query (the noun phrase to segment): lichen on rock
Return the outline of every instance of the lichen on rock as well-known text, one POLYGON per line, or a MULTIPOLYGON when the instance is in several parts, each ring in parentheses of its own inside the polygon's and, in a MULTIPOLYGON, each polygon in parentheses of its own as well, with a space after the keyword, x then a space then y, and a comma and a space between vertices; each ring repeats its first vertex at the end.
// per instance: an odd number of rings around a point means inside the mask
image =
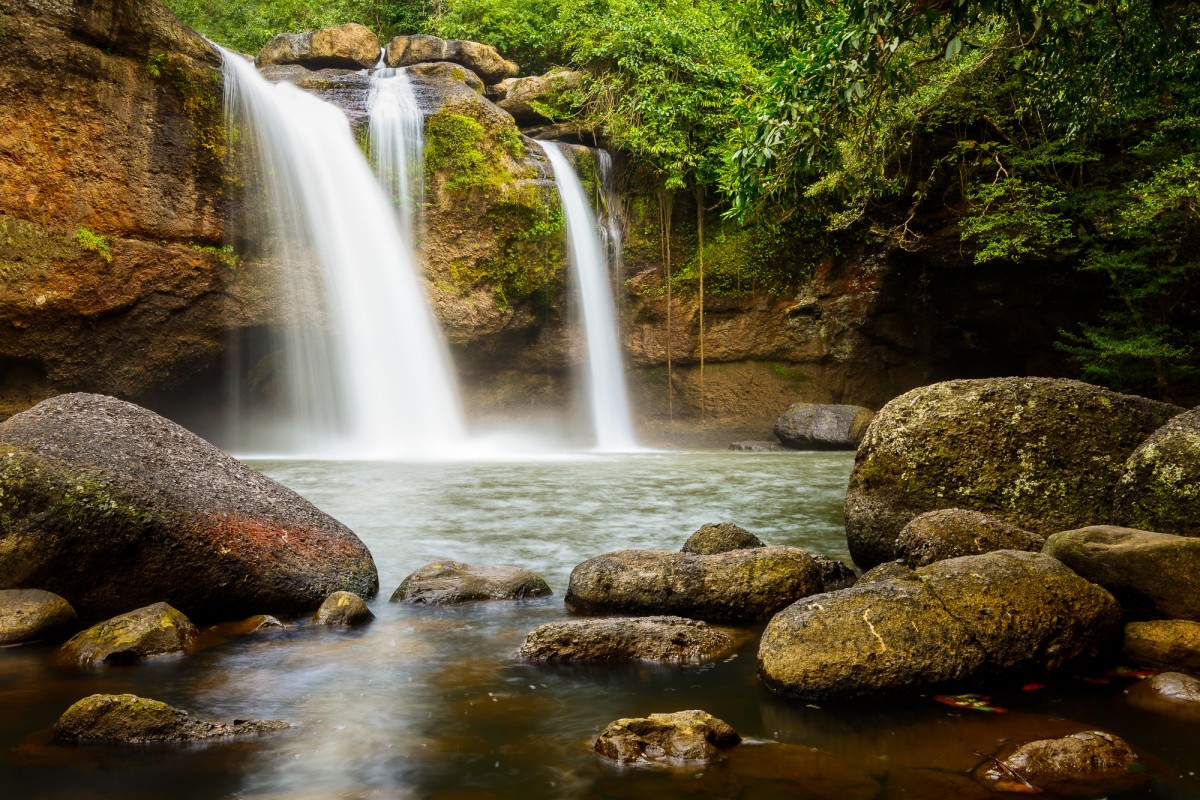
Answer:
POLYGON ((237 720, 227 723, 211 722, 198 719, 188 712, 159 701, 130 694, 115 695, 95 694, 77 701, 59 719, 54 727, 54 738, 61 742, 96 742, 129 743, 174 742, 208 740, 276 732, 291 727, 285 722, 274 720, 237 720))

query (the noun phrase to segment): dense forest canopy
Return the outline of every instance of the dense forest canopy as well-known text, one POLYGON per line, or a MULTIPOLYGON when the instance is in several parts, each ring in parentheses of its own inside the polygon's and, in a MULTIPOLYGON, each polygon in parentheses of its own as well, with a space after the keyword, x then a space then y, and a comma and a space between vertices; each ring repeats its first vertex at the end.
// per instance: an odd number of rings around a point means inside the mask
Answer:
POLYGON ((788 225, 826 252, 851 252, 868 244, 920 252, 926 236, 952 225, 961 245, 963 265, 1035 262, 1102 283, 1109 294, 1104 314, 1064 331, 1058 346, 1075 356, 1085 379, 1169 398, 1200 380, 1200 155, 1200 9, 1185 0, 638 0, 336 0, 316 8, 291 0, 215 4, 170 0, 182 19, 224 44, 253 53, 274 34, 348 21, 363 22, 382 36, 419 32, 491 43, 531 74, 562 64, 590 76, 564 112, 634 158, 667 192, 693 192, 714 213, 773 232, 788 225))

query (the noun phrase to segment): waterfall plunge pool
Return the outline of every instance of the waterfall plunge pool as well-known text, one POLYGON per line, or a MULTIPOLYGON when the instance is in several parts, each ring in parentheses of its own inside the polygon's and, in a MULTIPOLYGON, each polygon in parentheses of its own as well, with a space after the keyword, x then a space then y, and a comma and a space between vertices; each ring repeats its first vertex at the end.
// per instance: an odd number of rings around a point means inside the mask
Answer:
POLYGON ((190 656, 83 672, 51 666, 52 649, 39 645, 0 648, 0 772, 5 796, 27 798, 257 798, 281 800, 348 798, 688 797, 919 798, 976 797, 961 774, 1004 739, 1025 740, 1096 727, 1116 733, 1150 756, 1163 781, 1133 797, 1200 797, 1200 737, 1194 724, 1151 715, 1128 706, 1119 685, 1100 686, 1068 678, 1037 693, 996 686, 996 701, 1010 713, 988 714, 942 706, 928 698, 867 708, 816 707, 775 698, 755 679, 756 636, 729 660, 703 666, 549 667, 518 662, 512 654, 532 627, 567 616, 561 602, 572 566, 593 555, 620 548, 676 549, 703 522, 733 520, 770 543, 794 545, 847 560, 841 507, 853 455, 841 453, 664 453, 438 463, 298 461, 253 462, 353 528, 372 550, 380 571, 381 593, 370 605, 378 618, 360 630, 340 631, 305 625, 239 638, 190 656), (288 720, 294 730, 253 740, 190 746, 47 746, 48 728, 73 701, 95 692, 131 692, 177 705, 205 718, 259 717, 288 720), (589 745, 603 726, 616 718, 700 707, 730 723, 748 739, 721 765, 676 768, 617 768, 593 755, 589 745), (431 560, 446 557, 473 562, 518 564, 542 574, 556 594, 527 603, 488 603, 441 609, 389 604, 388 596, 408 573, 431 560), (766 741, 797 745, 786 758, 771 757, 766 741))

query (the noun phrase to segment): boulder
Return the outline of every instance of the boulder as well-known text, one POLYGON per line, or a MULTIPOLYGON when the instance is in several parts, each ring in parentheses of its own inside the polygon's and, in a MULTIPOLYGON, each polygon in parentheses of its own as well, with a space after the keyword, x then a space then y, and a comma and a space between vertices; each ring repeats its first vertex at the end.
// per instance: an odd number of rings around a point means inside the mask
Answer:
POLYGON ((780 415, 774 426, 774 433, 786 447, 804 450, 853 450, 859 446, 874 416, 873 412, 866 408, 850 405, 833 405, 806 403, 795 403, 780 415))
POLYGON ((1113 493, 1128 458, 1147 437, 1182 410, 1174 406, 1073 381, 1041 378, 1001 378, 951 381, 915 389, 887 403, 872 422, 858 452, 845 500, 848 545, 853 559, 863 570, 896 557, 895 540, 905 525, 922 512, 946 508, 964 508, 983 512, 1040 535, 1111 520, 1113 493))
POLYGON ((1156 714, 1164 715, 1194 724, 1200 723, 1200 679, 1190 675, 1177 672, 1165 672, 1136 683, 1126 691, 1129 704, 1135 708, 1156 714))
POLYGON ((1126 462, 1114 496, 1114 521, 1124 526, 1189 536, 1200 536, 1200 407, 1176 416, 1156 431, 1132 453, 1126 462))
POLYGON ((372 78, 361 70, 353 69, 328 68, 313 70, 297 64, 281 64, 264 67, 260 71, 264 78, 274 83, 289 83, 336 106, 343 111, 355 130, 360 130, 368 124, 372 78))
POLYGON ((1056 669, 1115 644, 1120 624, 1120 608, 1109 592, 1085 580, 1048 555, 1016 551, 997 552, 945 560, 914 570, 909 577, 875 579, 848 589, 807 598, 778 613, 766 627, 759 649, 759 674, 769 687, 788 696, 812 699, 838 699, 927 690, 997 677, 1021 677, 1056 669))
POLYGON ((56 633, 76 620, 76 612, 66 600, 56 594, 37 589, 0 590, 0 646, 9 645, 41 638, 56 633))
POLYGON ((672 616, 652 617, 573 619, 543 624, 528 634, 517 654, 524 659, 549 662, 558 661, 655 661, 681 663, 699 663, 719 658, 731 652, 738 644, 730 635, 703 622, 672 616))
POLYGON ((728 449, 732 451, 743 452, 785 452, 790 449, 775 441, 751 440, 732 442, 728 449))
POLYGON ((369 29, 359 23, 347 23, 314 31, 295 34, 284 33, 276 36, 267 43, 257 55, 255 62, 260 68, 273 65, 298 64, 310 69, 340 68, 345 69, 369 69, 379 61, 382 52, 379 38, 369 29))
POLYGON ((160 602, 113 618, 78 633, 61 646, 58 655, 59 663, 86 666, 102 664, 128 664, 159 655, 183 653, 193 645, 198 634, 197 630, 186 616, 166 603, 160 602))
POLYGON ((708 523, 701 526, 683 545, 680 552, 704 555, 709 555, 743 549, 762 547, 766 546, 757 536, 733 523, 725 522, 721 523, 708 523))
POLYGON ((580 72, 559 68, 542 75, 506 79, 492 87, 489 93, 498 106, 512 115, 519 125, 549 122, 558 117, 569 115, 573 110, 565 95, 583 85, 584 75, 580 72))
POLYGON ((1176 672, 1165 672, 1150 678, 1145 682, 1154 693, 1165 700, 1189 705, 1200 710, 1200 679, 1189 675, 1176 672))
POLYGON ((493 84, 510 77, 515 77, 519 71, 518 65, 503 58, 495 48, 468 40, 446 40, 430 35, 419 34, 394 37, 386 47, 385 62, 388 67, 403 67, 425 62, 448 61, 462 65, 476 74, 487 84, 493 84))
POLYGON ((378 591, 378 575, 369 551, 350 530, 297 495, 170 421, 132 404, 99 395, 72 394, 54 397, 0 424, 0 484, 4 513, 0 515, 0 588, 40 587, 65 597, 85 620, 100 619, 166 598, 191 618, 207 622, 236 619, 263 612, 286 615, 313 611, 333 590, 348 590, 369 598, 378 591))
POLYGON ((1042 551, 1061 561, 1081 576, 1110 590, 1128 608, 1170 618, 1200 621, 1200 585, 1195 576, 1200 574, 1200 539, 1105 525, 1099 525, 1052 534, 1042 551))
POLYGON ((602 756, 620 763, 688 761, 713 761, 720 757, 723 751, 738 744, 742 737, 728 724, 703 711, 690 710, 681 712, 652 714, 645 718, 622 718, 606 726, 594 742, 593 749, 602 756))
POLYGON ((1145 766, 1129 745, 1114 735, 1100 731, 1086 731, 1055 739, 1039 740, 1023 744, 1002 760, 1007 770, 992 762, 983 768, 981 777, 988 783, 1006 785, 1017 791, 1030 791, 1025 782, 1056 797, 1069 798, 1090 798, 1131 790, 1151 782, 1145 766), (1014 774, 1024 780, 1014 781, 1014 774))
POLYGON ((552 593, 546 581, 530 571, 515 566, 470 564, 449 560, 440 560, 425 565, 406 577, 390 598, 392 602, 429 605, 444 605, 474 601, 519 600, 546 596, 552 593))
POLYGON ((54 739, 65 742, 90 741, 123 743, 176 742, 204 740, 269 733, 290 728, 287 723, 275 720, 236 720, 226 723, 211 722, 195 718, 190 713, 158 701, 130 694, 114 695, 94 694, 75 703, 60 717, 54 727, 54 739))
POLYGON ((416 64, 408 67, 406 72, 409 77, 431 85, 436 83, 449 84, 459 83, 464 84, 476 94, 482 94, 485 88, 481 79, 472 71, 458 64, 450 62, 432 62, 416 64))
POLYGON ((1134 665, 1196 672, 1200 672, 1200 622, 1181 620, 1157 620, 1142 622, 1132 622, 1126 625, 1124 630, 1123 653, 1134 665))
POLYGON ((921 514, 911 520, 902 530, 896 541, 896 552, 909 567, 923 566, 940 560, 1001 550, 1041 551, 1046 538, 982 513, 965 509, 942 509, 921 514))
POLYGON ((319 625, 353 627, 369 622, 375 617, 366 604, 359 596, 349 592, 339 591, 331 594, 318 609, 314 618, 314 622, 319 625))
POLYGON ((622 550, 600 555, 577 565, 571 573, 565 604, 574 613, 597 615, 620 614, 651 615, 668 614, 715 621, 749 621, 765 619, 799 599, 828 590, 829 563, 794 547, 762 547, 710 555, 662 551, 622 550))

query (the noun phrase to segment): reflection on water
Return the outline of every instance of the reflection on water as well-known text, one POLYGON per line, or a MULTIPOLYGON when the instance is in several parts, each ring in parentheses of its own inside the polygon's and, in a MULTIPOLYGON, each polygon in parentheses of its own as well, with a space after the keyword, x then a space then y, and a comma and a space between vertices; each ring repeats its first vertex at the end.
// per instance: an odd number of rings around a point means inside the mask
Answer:
POLYGON ((571 567, 593 554, 625 547, 676 549, 702 522, 734 520, 772 544, 791 544, 846 559, 840 504, 852 460, 847 454, 719 454, 713 453, 568 458, 515 462, 420 464, 274 462, 257 465, 354 528, 374 552, 381 574, 381 596, 371 603, 377 619, 363 629, 343 632, 294 623, 286 631, 264 630, 187 657, 89 673, 53 668, 43 646, 0 648, 0 771, 6 796, 34 798, 236 797, 287 800, 315 798, 657 797, 977 797, 976 785, 962 777, 1002 743, 1094 727, 1111 729, 1166 762, 1166 781, 1141 797, 1196 797, 1200 736, 1184 722, 1165 721, 1124 704, 1118 688, 1073 682, 1032 694, 1011 686, 993 689, 1012 713, 998 716, 953 709, 920 698, 907 707, 818 708, 781 700, 760 687, 754 675, 757 633, 727 661, 701 666, 539 666, 517 662, 514 652, 530 628, 565 616, 562 599, 571 567), (128 691, 159 699, 211 718, 258 717, 289 720, 294 730, 254 741, 189 747, 56 747, 45 744, 45 732, 68 705, 88 693, 128 691), (751 741, 722 764, 701 768, 620 770, 591 755, 590 741, 615 718, 700 707, 729 722, 751 741), (449 609, 409 608, 386 600, 406 574, 436 557, 527 566, 548 579, 556 595, 522 603, 479 604, 449 609))

